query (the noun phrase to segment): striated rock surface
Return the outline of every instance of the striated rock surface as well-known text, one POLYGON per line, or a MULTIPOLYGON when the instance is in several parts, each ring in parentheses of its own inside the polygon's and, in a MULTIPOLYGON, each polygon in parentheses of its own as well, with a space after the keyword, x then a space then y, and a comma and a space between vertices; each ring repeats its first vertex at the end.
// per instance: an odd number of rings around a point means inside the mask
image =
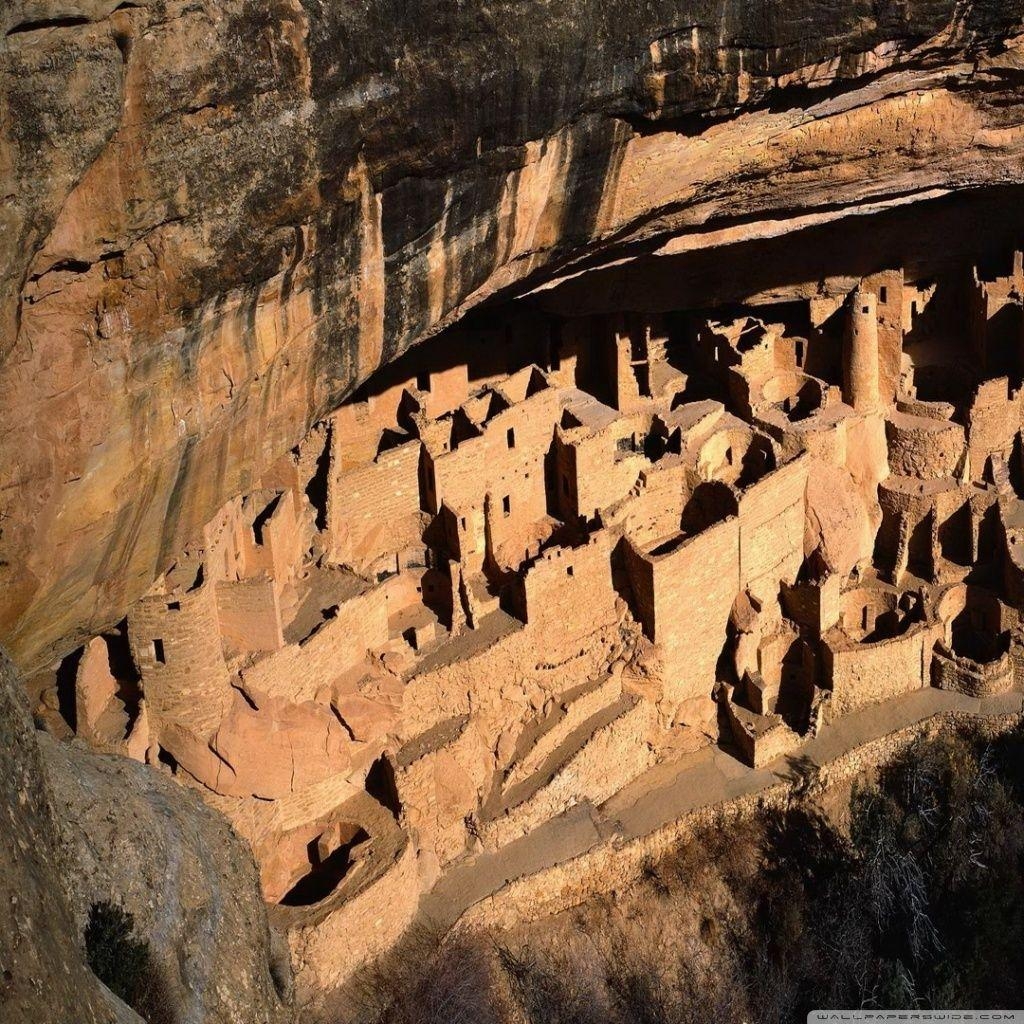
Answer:
MULTIPOLYGON (((5 908, 0 936, 0 1020, 88 1024, 138 1024, 142 1020, 98 981, 87 966, 83 935, 92 904, 109 900, 133 915, 135 937, 148 943, 154 972, 152 999, 160 1020, 178 1024, 259 1024, 286 1020, 270 971, 270 938, 251 854, 224 819, 195 796, 153 770, 125 758, 94 755, 83 744, 65 745, 33 729, 22 684, 8 658, 0 653, 0 805, 5 823, 0 830, 0 904, 5 908)), ((291 985, 286 953, 275 965, 282 989, 291 985)))
POLYGON ((137 1024, 141 1020, 112 994, 90 972, 65 889, 67 866, 41 768, 39 751, 21 684, 8 658, 0 652, 0 803, 4 820, 0 833, 0 904, 3 908, 3 926, 0 930, 0 1019, 7 1021, 76 1021, 84 1024, 137 1024))
POLYGON ((588 265, 659 253, 667 257, 963 189, 1019 181, 1022 170, 1020 0, 805 0, 784 4, 733 0, 462 4, 134 0, 13 0, 0 13, 0 394, 0 630, 23 668, 40 666, 120 616, 226 498, 252 488, 315 421, 377 367, 491 296, 524 290, 588 265))
MULTIPOLYGON (((40 743, 44 773, 53 794, 53 805, 70 861, 67 875, 75 932, 82 933, 94 902, 118 903, 134 917, 136 935, 148 941, 155 975, 153 983, 174 1024, 268 1024, 286 1019, 271 976, 271 941, 251 853, 224 818, 204 804, 200 798, 154 770, 123 757, 95 755, 82 745, 68 745, 41 734, 40 743)), ((290 983, 287 956, 275 965, 283 989, 290 983)))

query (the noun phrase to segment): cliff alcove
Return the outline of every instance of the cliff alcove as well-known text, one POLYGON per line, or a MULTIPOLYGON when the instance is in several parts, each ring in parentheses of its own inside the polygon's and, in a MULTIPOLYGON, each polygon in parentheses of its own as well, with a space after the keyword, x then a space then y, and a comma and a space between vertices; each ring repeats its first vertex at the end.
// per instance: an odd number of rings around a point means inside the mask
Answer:
MULTIPOLYGON (((0 641, 16 660, 65 817, 119 779, 151 807, 182 805, 183 849, 163 831, 159 856, 147 861, 140 832, 123 826, 131 878, 95 869, 68 897, 75 914, 120 887, 137 921, 157 927, 140 901, 157 864, 192 864, 215 829, 254 931, 237 1003, 221 1010, 182 917, 200 897, 170 903, 157 957, 187 965, 177 982, 211 1013, 327 1020, 358 974, 430 920, 442 928, 516 907, 530 885, 551 902, 565 866, 622 853, 623 871, 689 811, 792 781, 794 763, 825 764, 931 717, 969 714, 1000 723, 1019 711, 1024 661, 1024 231, 1020 5, 990 2, 625 4, 616 0, 445 5, 20 0, 1 13, 0 195, 0 641), (96 754, 100 781, 60 784, 96 754)), ((213 961, 230 979, 231 944, 209 923, 213 961)))

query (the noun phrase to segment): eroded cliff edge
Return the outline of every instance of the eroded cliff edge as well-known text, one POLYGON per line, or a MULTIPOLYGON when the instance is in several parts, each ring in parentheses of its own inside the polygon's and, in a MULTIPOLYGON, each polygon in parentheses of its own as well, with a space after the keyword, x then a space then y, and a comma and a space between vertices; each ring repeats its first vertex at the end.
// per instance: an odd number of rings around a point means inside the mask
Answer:
POLYGON ((1020 2, 893 2, 697 3, 441 4, 205 3, 26 0, 3 12, 0 291, 1 632, 24 668, 36 667, 119 616, 228 496, 247 490, 312 424, 374 369, 492 295, 524 290, 585 260, 627 259, 677 234, 676 250, 767 234, 896 202, 1020 179, 1020 2))
POLYGON ((0 1014, 7 1021, 80 1021, 86 1024, 138 1024, 143 1020, 92 975, 83 938, 92 906, 113 904, 130 913, 148 947, 146 983, 151 989, 149 1019, 184 1024, 190 1021, 274 1022, 285 1019, 282 998, 291 980, 286 961, 276 960, 277 980, 271 978, 270 938, 250 851, 218 814, 168 779, 125 758, 98 757, 80 744, 61 744, 34 730, 21 681, 7 656, 0 651, 0 799, 5 823, 0 832, 0 896, 6 913, 0 936, 0 1014))

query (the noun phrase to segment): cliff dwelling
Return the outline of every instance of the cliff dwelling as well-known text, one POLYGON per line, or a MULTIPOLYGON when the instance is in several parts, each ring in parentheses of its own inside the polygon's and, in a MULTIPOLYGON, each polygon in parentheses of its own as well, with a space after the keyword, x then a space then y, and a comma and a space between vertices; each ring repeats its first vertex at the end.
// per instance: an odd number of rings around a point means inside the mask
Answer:
POLYGON ((1007 250, 883 265, 856 276, 840 271, 758 292, 748 273, 746 300, 674 307, 668 290, 632 309, 568 312, 594 301, 585 279, 575 289, 484 310, 373 375, 249 491, 225 504, 115 627, 31 681, 45 728, 151 764, 217 807, 253 848, 272 921, 302 953, 305 985, 341 986, 369 956, 389 949, 417 918, 422 898, 458 867, 521 842, 576 806, 598 807, 659 766, 717 751, 748 772, 791 758, 846 717, 929 690, 993 699, 1024 684, 1022 397, 1024 393, 1024 254, 1007 250))
POLYGON ((0 1019, 90 1024, 668 1024, 685 1019, 788 1024, 847 977, 853 1004, 927 1006, 981 978, 1010 1006, 1024 988, 1024 186, 1024 0, 529 0, 419 4, 325 0, 9 0, 0 9, 0 837, 0 1019), (571 1014, 526 1004, 561 983, 585 984, 633 956, 644 966, 571 1014), (695 973, 646 1015, 638 1008, 679 962, 695 973), (862 916, 834 942, 813 925, 851 907, 862 916), (563 947, 542 972, 529 943, 545 936, 563 947))

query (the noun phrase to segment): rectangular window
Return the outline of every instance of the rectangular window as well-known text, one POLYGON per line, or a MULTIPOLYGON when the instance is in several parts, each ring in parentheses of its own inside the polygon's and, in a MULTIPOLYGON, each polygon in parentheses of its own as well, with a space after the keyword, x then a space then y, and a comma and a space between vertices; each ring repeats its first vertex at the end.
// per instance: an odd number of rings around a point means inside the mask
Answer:
POLYGON ((467 530, 467 521, 465 517, 460 518, 461 530, 467 530))
POLYGON ((881 286, 879 295, 880 301, 883 305, 887 303, 887 286, 881 286))
POLYGON ((180 611, 181 606, 179 601, 176 601, 167 603, 167 611, 180 611))
POLYGON ((571 577, 574 576, 574 567, 570 565, 566 567, 567 576, 571 577))
POLYGON ((416 381, 417 389, 424 392, 429 392, 431 388, 429 372, 421 372, 417 374, 416 381))
POLYGON ((502 500, 503 512, 506 517, 510 515, 511 509, 511 505, 510 496, 505 496, 502 500))
POLYGON ((556 338, 550 342, 549 357, 549 368, 555 371, 559 370, 561 366, 561 344, 556 338))
POLYGON ((152 648, 155 661, 159 664, 166 664, 166 659, 165 654, 164 643, 162 639, 154 639, 152 642, 152 648))
POLYGON ((514 428, 509 428, 507 432, 507 446, 510 450, 515 448, 515 437, 514 428))

